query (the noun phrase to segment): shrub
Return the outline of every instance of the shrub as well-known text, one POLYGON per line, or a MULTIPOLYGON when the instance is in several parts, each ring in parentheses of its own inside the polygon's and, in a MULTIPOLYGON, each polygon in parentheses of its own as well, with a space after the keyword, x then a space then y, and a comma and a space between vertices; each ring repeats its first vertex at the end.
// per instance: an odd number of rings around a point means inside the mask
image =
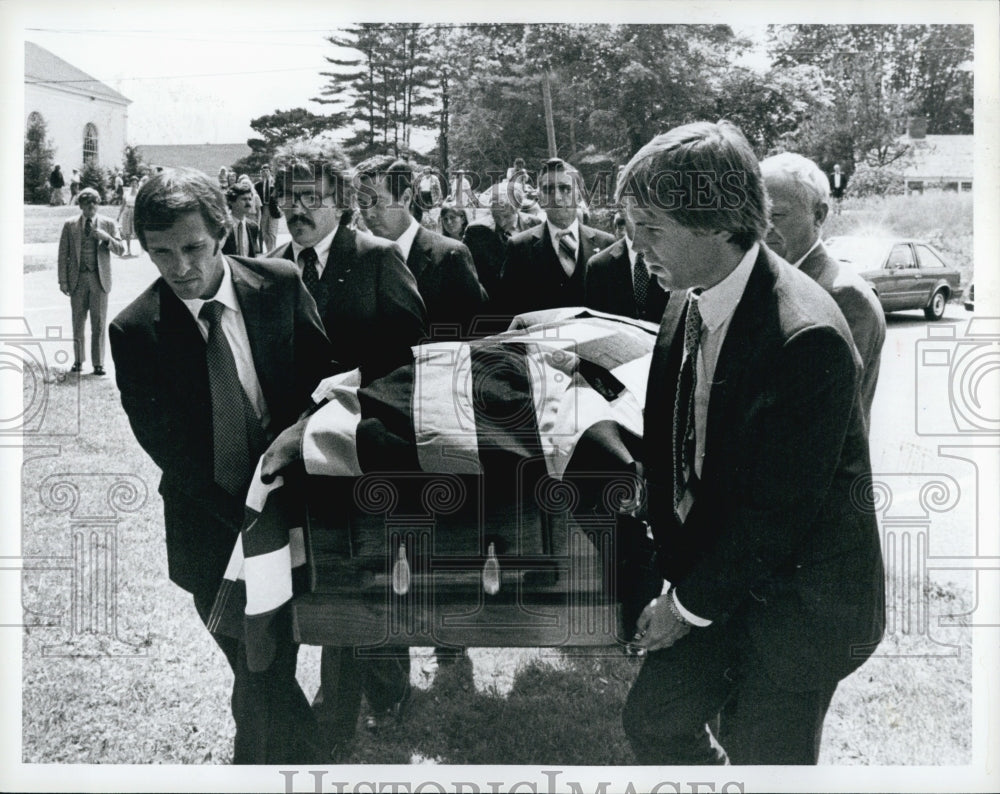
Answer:
POLYGON ((848 194, 854 197, 863 197, 875 195, 901 195, 904 191, 904 181, 902 175, 887 166, 877 167, 870 166, 864 163, 858 163, 848 185, 848 194))
POLYGON ((95 160, 92 160, 83 165, 80 176, 81 189, 88 187, 92 187, 100 193, 102 204, 105 200, 107 188, 105 172, 95 160))

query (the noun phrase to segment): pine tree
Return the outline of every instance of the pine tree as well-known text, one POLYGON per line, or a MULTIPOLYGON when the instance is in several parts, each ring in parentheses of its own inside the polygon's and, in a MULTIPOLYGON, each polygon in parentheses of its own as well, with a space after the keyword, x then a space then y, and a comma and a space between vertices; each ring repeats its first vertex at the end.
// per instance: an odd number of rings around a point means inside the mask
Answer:
POLYGON ((48 204, 51 190, 48 185, 48 177, 53 168, 54 149, 47 137, 47 124, 39 114, 32 114, 26 130, 24 148, 24 202, 32 204, 48 204))

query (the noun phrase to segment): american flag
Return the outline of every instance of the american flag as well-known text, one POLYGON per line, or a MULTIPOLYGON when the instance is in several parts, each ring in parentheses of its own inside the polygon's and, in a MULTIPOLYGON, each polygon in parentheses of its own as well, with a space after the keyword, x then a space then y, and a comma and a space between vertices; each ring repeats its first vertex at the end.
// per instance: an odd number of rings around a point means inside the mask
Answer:
MULTIPOLYGON (((491 461, 501 457, 543 458, 549 476, 561 480, 578 471, 630 471, 642 432, 646 383, 657 325, 580 308, 563 308, 517 316, 507 332, 475 341, 430 342, 413 348, 413 362, 361 388, 358 370, 323 380, 312 397, 322 405, 307 419, 302 448, 305 471, 310 475, 357 477, 374 472, 407 471, 489 475, 491 461)), ((275 636, 287 629, 287 606, 293 597, 293 569, 306 563, 303 538, 304 505, 301 492, 289 478, 263 483, 259 464, 248 494, 244 524, 230 560, 209 623, 210 630, 246 638, 249 666, 254 670, 266 669, 273 657, 275 636)))

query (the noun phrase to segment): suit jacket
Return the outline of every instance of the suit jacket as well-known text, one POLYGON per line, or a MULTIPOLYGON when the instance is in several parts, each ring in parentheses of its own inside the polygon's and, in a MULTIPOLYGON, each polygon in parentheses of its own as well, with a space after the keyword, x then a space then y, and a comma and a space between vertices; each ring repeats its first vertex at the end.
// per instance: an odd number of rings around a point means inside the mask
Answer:
MULTIPOLYGON (((243 518, 243 498, 229 494, 214 482, 212 412, 205 342, 191 313, 162 279, 158 279, 116 317, 110 327, 110 341, 122 403, 136 438, 162 472, 159 489, 163 497, 169 573, 173 581, 190 592, 211 599, 217 589, 243 518)), ((330 347, 314 305, 294 268, 282 261, 230 257, 234 286, 246 326, 257 377, 270 415, 269 436, 277 433, 298 419, 318 381, 333 372, 330 347)))
POLYGON ((421 227, 414 238, 406 263, 416 280, 418 289, 426 307, 428 324, 432 337, 445 338, 464 338, 470 335, 474 321, 487 304, 488 296, 478 279, 471 254, 464 244, 421 227))
POLYGON ((640 312, 635 300, 632 275, 632 265, 629 258, 627 246, 624 237, 594 256, 587 263, 585 274, 585 305, 596 310, 659 323, 666 304, 666 293, 654 278, 650 278, 645 308, 640 312))
MULTIPOLYGON (((427 337, 426 312, 414 276, 406 266, 399 250, 392 242, 351 228, 342 223, 334 236, 323 273, 314 297, 340 371, 360 367, 365 383, 412 359, 411 347, 427 337)), ((293 260, 293 246, 289 243, 268 255, 293 260)))
POLYGON ((828 178, 831 191, 831 195, 835 198, 842 198, 846 189, 848 179, 846 174, 842 171, 840 174, 840 184, 839 188, 834 186, 834 173, 832 172, 828 173, 828 178))
POLYGON ((863 371, 861 386, 861 398, 866 428, 870 428, 870 415, 879 372, 881 353, 886 333, 886 321, 882 307, 870 286, 859 276, 841 267, 827 252, 821 242, 799 266, 800 270, 814 280, 831 295, 847 322, 855 345, 862 361, 863 371))
MULTIPOLYGON (((258 256, 261 252, 261 234, 259 225, 249 219, 245 219, 247 231, 249 249, 246 255, 251 258, 258 256)), ((222 253, 232 256, 237 255, 235 235, 231 232, 225 239, 222 248, 222 253)))
POLYGON ((602 249, 614 243, 613 235, 579 223, 580 239, 577 249, 576 268, 572 276, 567 276, 554 249, 547 222, 515 235, 509 240, 501 273, 497 299, 501 313, 512 315, 542 309, 584 305, 585 297, 584 281, 587 261, 602 249))
MULTIPOLYGON (((462 240, 472 254, 479 280, 492 300, 496 297, 498 285, 506 250, 507 242, 496 230, 491 214, 468 225, 462 240)), ((542 223, 540 219, 524 212, 518 212, 514 234, 529 229, 542 223)))
POLYGON ((280 219, 282 215, 278 202, 273 178, 268 190, 261 179, 254 184, 254 189, 261 202, 262 207, 266 209, 272 219, 280 219))
MULTIPOLYGON (((82 214, 65 222, 61 234, 58 253, 58 281, 61 289, 65 288, 72 293, 77 286, 80 270, 80 253, 85 225, 85 219, 82 214)), ((97 247, 97 270, 101 286, 104 292, 110 292, 112 286, 110 256, 112 251, 119 256, 125 253, 125 245, 121 239, 116 222, 98 214, 93 220, 94 226, 109 234, 112 239, 106 242, 100 242, 97 247)))
POLYGON ((684 332, 679 322, 686 296, 682 291, 670 296, 652 358, 646 402, 644 444, 650 515, 661 573, 676 586, 679 602, 696 615, 714 621, 728 621, 734 636, 749 642, 753 664, 762 665, 779 687, 802 691, 841 679, 861 664, 881 638, 884 625, 884 575, 877 524, 870 500, 871 476, 867 434, 861 414, 859 392, 861 365, 845 320, 830 297, 817 284, 762 247, 721 347, 710 396, 702 471, 694 502, 683 526, 674 518, 672 492, 672 417, 684 332))

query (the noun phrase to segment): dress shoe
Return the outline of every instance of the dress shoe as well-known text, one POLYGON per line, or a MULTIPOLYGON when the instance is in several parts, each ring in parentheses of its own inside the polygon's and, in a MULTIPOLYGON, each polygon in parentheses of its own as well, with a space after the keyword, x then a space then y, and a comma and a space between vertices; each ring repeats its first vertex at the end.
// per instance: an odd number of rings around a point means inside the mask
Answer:
POLYGON ((78 373, 82 371, 82 366, 81 362, 77 361, 76 360, 69 371, 78 373))
POLYGON ((104 376, 106 373, 103 367, 99 366, 95 366, 93 372, 94 376, 104 376))
POLYGON ((382 730, 401 723, 410 700, 412 691, 410 684, 407 681, 405 690, 401 699, 387 708, 365 717, 365 727, 369 732, 378 733, 382 730))

